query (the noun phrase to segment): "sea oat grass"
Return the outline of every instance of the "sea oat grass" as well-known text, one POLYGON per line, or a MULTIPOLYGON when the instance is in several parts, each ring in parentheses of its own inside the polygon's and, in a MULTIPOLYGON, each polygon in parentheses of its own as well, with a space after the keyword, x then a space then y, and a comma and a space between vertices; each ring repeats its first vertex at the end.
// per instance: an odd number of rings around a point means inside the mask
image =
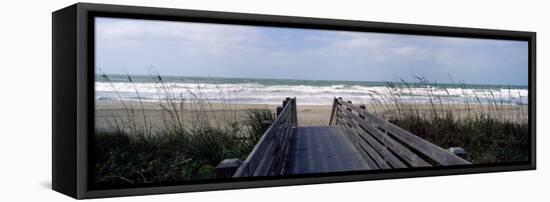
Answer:
MULTIPOLYGON (((146 114, 146 110, 140 97, 138 104, 130 104, 119 98, 126 112, 126 116, 122 118, 113 116, 107 119, 111 127, 107 129, 96 128, 94 143, 95 175, 95 183, 100 186, 179 181, 215 178, 215 166, 224 159, 231 158, 245 159, 259 139, 262 133, 260 129, 262 121, 275 119, 272 113, 269 109, 249 109, 245 111, 245 118, 242 122, 237 121, 237 109, 231 101, 224 99, 228 96, 222 91, 222 109, 215 113, 211 101, 203 96, 199 89, 188 89, 188 95, 175 95, 172 87, 165 83, 160 75, 152 74, 151 78, 155 79, 159 98, 158 103, 164 113, 162 124, 152 125, 146 114), (184 113, 191 113, 192 120, 184 120, 184 113), (144 121, 135 121, 140 118, 144 121)), ((132 78, 128 75, 128 82, 132 83, 137 96, 141 97, 139 91, 132 82, 132 78)), ((102 75, 103 80, 113 83, 107 75, 102 75)))
MULTIPOLYGON (((421 97, 428 98, 427 104, 410 97, 404 98, 413 93, 410 86, 414 85, 427 87, 437 86, 437 83, 429 82, 424 78, 419 77, 419 83, 410 84, 404 81, 400 83, 387 83, 388 96, 382 98, 390 101, 390 104, 381 104, 385 102, 378 96, 372 95, 372 104, 369 105, 368 110, 406 130, 426 140, 444 148, 455 147, 463 147, 468 152, 467 159, 474 163, 491 163, 528 161, 529 151, 527 109, 527 105, 504 104, 503 100, 510 99, 513 92, 509 90, 508 98, 504 98, 502 94, 497 98, 491 91, 487 92, 488 101, 481 101, 479 94, 471 96, 464 93, 464 103, 459 104, 451 102, 449 92, 446 88, 447 95, 436 95, 431 88, 421 97)), ((465 89, 464 83, 452 87, 465 89)))

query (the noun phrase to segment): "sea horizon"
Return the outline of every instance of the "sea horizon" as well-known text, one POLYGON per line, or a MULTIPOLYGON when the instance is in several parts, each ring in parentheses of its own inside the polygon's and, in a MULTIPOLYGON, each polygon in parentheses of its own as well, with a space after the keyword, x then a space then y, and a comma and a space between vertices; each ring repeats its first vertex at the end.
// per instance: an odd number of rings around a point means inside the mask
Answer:
MULTIPOLYGON (((358 80, 340 80, 318 79, 308 79, 286 78, 266 78, 258 77, 254 78, 248 77, 217 76, 195 76, 173 75, 160 75, 164 80, 168 80, 176 82, 180 81, 180 82, 184 79, 192 79, 203 80, 214 79, 213 82, 217 79, 240 80, 262 81, 263 80, 275 80, 298 81, 340 82, 353 83, 369 83, 373 84, 380 83, 378 84, 395 83, 402 83, 403 80, 393 81, 384 81, 386 80, 378 81, 366 80, 362 81, 358 80)), ((134 81, 145 78, 148 80, 156 79, 159 75, 133 74, 109 73, 105 74, 95 73, 95 81, 104 81, 101 76, 105 75, 109 76, 112 81, 123 82, 128 82, 128 75, 134 81)), ((489 87, 493 87, 497 88, 508 87, 522 89, 527 89, 529 84, 515 84, 475 83, 463 83, 468 86, 484 88, 489 87)), ((455 83, 439 82, 436 84, 439 86, 450 86, 462 84, 461 80, 457 80, 455 83)), ((404 80, 409 84, 416 84, 421 85, 421 83, 408 80, 404 80)), ((419 76, 412 76, 417 81, 419 76)), ((430 78, 426 78, 431 82, 430 78)))

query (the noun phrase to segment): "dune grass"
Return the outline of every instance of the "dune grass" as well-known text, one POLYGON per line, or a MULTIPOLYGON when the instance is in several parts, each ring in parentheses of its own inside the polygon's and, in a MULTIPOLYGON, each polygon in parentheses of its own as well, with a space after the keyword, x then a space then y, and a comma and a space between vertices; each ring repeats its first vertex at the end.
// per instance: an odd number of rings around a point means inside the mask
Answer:
MULTIPOLYGON (((473 163, 487 163, 527 161, 529 155, 528 112, 527 105, 512 103, 513 92, 509 89, 507 95, 495 95, 490 91, 480 92, 474 95, 463 93, 463 104, 457 104, 452 100, 456 98, 452 96, 446 88, 433 89, 433 86, 439 86, 434 82, 430 82, 424 78, 418 77, 419 83, 410 83, 403 80, 399 83, 387 83, 386 88, 390 93, 385 97, 372 95, 372 105, 368 110, 386 119, 400 127, 413 133, 424 139, 444 148, 455 147, 462 147, 468 152, 467 159, 473 163), (413 97, 407 96, 419 92, 413 92, 411 86, 419 85, 429 89, 421 96, 429 100, 417 100, 413 97), (433 92, 436 90, 447 92, 443 94, 433 92), (480 98, 482 95, 485 99, 480 98)), ((449 88, 460 89, 466 89, 465 84, 454 84, 449 88)))
MULTIPOLYGON (((233 158, 245 159, 262 135, 261 123, 265 120, 272 120, 276 117, 270 109, 250 109, 245 111, 244 121, 237 121, 238 111, 236 105, 232 103, 227 92, 219 92, 222 109, 214 109, 212 102, 201 93, 200 87, 189 89, 186 94, 175 94, 170 84, 166 83, 157 72, 151 72, 151 79, 155 81, 159 98, 158 103, 164 116, 161 124, 154 125, 147 115, 141 99, 137 103, 127 103, 123 99, 119 99, 126 114, 123 118, 112 117, 108 120, 111 128, 96 128, 95 140, 95 184, 100 185, 109 185, 132 184, 209 179, 215 178, 215 166, 224 159, 233 158), (184 116, 191 116, 190 120, 185 120, 184 116), (212 113, 217 110, 223 113, 212 113)), ((382 96, 376 92, 370 92, 372 99, 367 110, 427 140, 444 148, 453 147, 464 147, 468 153, 467 159, 474 163, 514 162, 527 160, 529 155, 527 105, 516 105, 509 100, 515 92, 509 91, 509 96, 495 95, 489 90, 481 95, 462 94, 464 104, 457 104, 448 90, 434 83, 419 77, 419 82, 411 83, 404 81, 396 83, 387 83, 386 90, 390 92, 382 96), (419 96, 427 100, 417 100, 412 89, 420 86, 429 89, 419 96), (446 94, 435 93, 435 90, 446 91, 446 94)), ((140 97, 139 89, 134 86, 132 79, 129 75, 128 80, 134 87, 136 95, 140 97)), ((456 89, 467 89, 464 83, 451 86, 456 89)), ((104 74, 101 79, 112 83, 109 77, 104 74)), ((116 86, 112 85, 114 92, 118 93, 116 86)))
MULTIPOLYGON (((215 178, 215 166, 224 159, 231 158, 246 158, 262 134, 261 127, 262 120, 274 120, 274 115, 271 110, 262 108, 245 110, 245 121, 238 122, 236 118, 238 111, 234 104, 229 101, 227 92, 219 92, 222 102, 222 108, 221 113, 214 113, 213 103, 206 97, 202 95, 200 88, 187 90, 187 94, 175 94, 171 86, 165 82, 157 72, 152 72, 151 77, 155 82, 159 98, 158 103, 164 115, 161 125, 153 125, 148 118, 141 99, 137 108, 135 104, 128 103, 121 98, 115 85, 111 85, 117 94, 126 114, 123 119, 114 116, 108 120, 111 127, 107 128, 96 128, 95 137, 95 185, 107 185, 134 184, 161 182, 167 182, 215 178), (191 120, 184 121, 184 115, 191 116, 191 120)), ((133 83, 132 78, 128 75, 128 80, 134 87, 136 95, 140 97, 139 91, 133 83)), ((113 84, 108 75, 103 74, 102 79, 113 84)))

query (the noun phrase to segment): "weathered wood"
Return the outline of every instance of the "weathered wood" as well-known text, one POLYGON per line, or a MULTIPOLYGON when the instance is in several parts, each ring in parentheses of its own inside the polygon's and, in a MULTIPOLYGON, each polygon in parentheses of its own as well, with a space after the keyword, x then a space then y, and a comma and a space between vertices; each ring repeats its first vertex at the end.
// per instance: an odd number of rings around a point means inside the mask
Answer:
POLYGON ((286 97, 283 101, 282 107, 283 106, 284 107, 289 103, 290 99, 290 97, 286 97))
POLYGON ((267 147, 266 146, 266 151, 259 161, 258 165, 254 171, 253 176, 265 176, 269 173, 273 159, 273 154, 276 148, 276 144, 278 144, 274 141, 271 141, 267 147))
POLYGON ((356 131, 351 128, 344 126, 342 126, 343 130, 344 130, 349 134, 354 134, 348 137, 353 140, 352 141, 358 149, 362 151, 363 152, 360 152, 364 159, 366 160, 370 167, 374 169, 374 168, 379 169, 379 168, 384 169, 391 168, 386 162, 386 161, 377 154, 368 143, 364 141, 359 139, 357 135, 357 131, 356 131))
MULTIPOLYGON (((410 165, 415 167, 420 166, 430 166, 430 165, 412 152, 407 148, 398 143, 392 138, 388 136, 388 134, 380 131, 376 128, 369 125, 370 124, 365 124, 363 127, 370 133, 379 138, 379 140, 384 141, 385 145, 393 146, 392 150, 396 153, 401 154, 400 156, 410 164, 410 165)), ((364 118, 371 114, 361 110, 352 105, 348 105, 345 103, 342 104, 345 106, 353 109, 357 112, 362 112, 364 118)), ((381 127, 383 128, 387 130, 386 127, 381 127)), ((369 121, 371 120, 366 120, 369 121)))
POLYGON ((377 165, 380 169, 388 169, 392 168, 384 158, 370 145, 365 141, 358 141, 359 148, 360 147, 364 152, 361 153, 369 154, 367 155, 371 158, 372 158, 377 165))
POLYGON ((461 147, 450 147, 448 150, 452 153, 464 159, 468 158, 467 157, 467 153, 466 150, 465 150, 461 147))
POLYGON ((293 126, 297 127, 298 125, 297 110, 297 100, 295 97, 292 102, 292 110, 294 110, 290 113, 293 115, 293 126))
MULTIPOLYGON (((377 130, 373 127, 368 125, 362 125, 362 128, 375 138, 382 142, 381 145, 386 148, 386 150, 380 149, 385 155, 392 163, 392 165, 399 167, 403 167, 405 165, 400 161, 392 158, 393 154, 394 153, 402 159, 408 164, 414 167, 426 167, 431 165, 413 152, 408 149, 404 146, 391 138, 387 135, 377 130), (388 151, 391 150, 392 152, 388 151)), ((369 137, 364 136, 366 140, 369 137)))
MULTIPOLYGON (((285 123, 282 123, 278 129, 280 132, 279 138, 275 140, 277 145, 276 151, 274 151, 273 159, 272 164, 270 167, 269 175, 281 175, 284 171, 288 150, 289 141, 293 133, 293 128, 295 128, 297 122, 292 120, 294 118, 290 115, 285 121, 285 123)), ((294 108, 295 106, 295 100, 294 103, 294 108)))
POLYGON ((411 148, 417 151, 430 158, 436 162, 441 165, 452 165, 469 164, 471 163, 449 152, 438 146, 426 141, 419 137, 382 119, 373 115, 367 111, 363 110, 358 107, 345 102, 340 102, 342 100, 338 100, 344 107, 350 108, 355 111, 364 115, 366 121, 376 125, 382 128, 389 133, 394 137, 402 142, 406 144, 411 148))
MULTIPOLYGON (((360 158, 362 164, 347 165, 348 168, 365 170, 431 166, 442 165, 469 164, 469 162, 446 150, 424 140, 415 135, 369 113, 364 105, 359 106, 353 105, 351 101, 345 101, 341 98, 334 98, 329 124, 340 131, 347 143, 342 143, 342 139, 329 139, 337 136, 324 136, 319 139, 308 136, 316 134, 309 134, 301 137, 311 141, 321 141, 324 145, 301 148, 294 148, 291 155, 290 147, 295 147, 297 143, 290 140, 297 135, 294 131, 302 131, 297 128, 297 118, 296 99, 286 98, 283 102, 283 107, 278 108, 278 116, 267 128, 257 144, 247 158, 237 170, 233 177, 278 175, 291 173, 292 174, 317 172, 333 172, 341 170, 348 162, 340 158, 349 159, 350 155, 360 158), (349 149, 342 153, 330 149, 335 148, 343 149, 342 144, 348 144, 356 149, 351 153, 349 149), (294 155, 304 155, 296 152, 309 151, 307 156, 298 158, 294 155), (306 165, 310 168, 299 168, 298 165, 306 165), (327 163, 337 163, 334 165, 327 167, 327 163), (310 166, 322 166, 320 170, 310 166), (288 161, 290 157, 298 162, 288 161), (339 141, 340 146, 332 145, 339 141), (319 152, 316 157, 314 152, 319 152)), ((330 130, 319 127, 310 127, 311 131, 322 134, 330 130)), ((357 162, 356 159, 350 162, 357 162)))
POLYGON ((239 159, 225 159, 216 166, 216 177, 219 178, 231 178, 235 173, 239 167, 240 166, 241 166, 243 162, 239 159))
POLYGON ((402 168, 410 166, 415 167, 419 167, 442 165, 471 164, 469 162, 448 151, 390 123, 367 112, 364 105, 357 106, 353 105, 351 101, 345 101, 341 98, 334 98, 333 109, 330 124, 345 127, 351 141, 366 154, 366 159, 370 159, 376 162, 379 167, 384 168, 390 166, 394 168, 402 168), (433 165, 428 162, 435 162, 433 165))
POLYGON ((357 121, 352 119, 348 113, 343 116, 346 121, 345 128, 347 128, 349 134, 354 134, 349 137, 354 143, 359 148, 363 150, 362 154, 365 159, 371 159, 377 164, 376 167, 382 169, 387 169, 392 168, 389 163, 390 160, 396 167, 407 167, 403 163, 399 161, 396 157, 373 138, 366 134, 366 132, 362 129, 357 121), (381 153, 385 155, 383 157, 381 153), (374 144, 376 146, 371 146, 374 144))
MULTIPOLYGON (((369 156, 367 153, 363 152, 359 152, 359 153, 363 158, 368 166, 369 171, 370 170, 374 169, 378 169, 379 167, 375 161, 375 160, 370 157, 369 156)), ((339 127, 340 129, 345 131, 345 133, 353 133, 349 130, 352 130, 348 127, 339 127)), ((356 145, 354 146, 358 149, 363 149, 358 145, 356 145)), ((361 143, 351 141, 355 144, 359 144, 361 143)))
POLYGON ((287 161, 287 168, 285 174, 296 174, 319 173, 335 172, 354 171, 361 171, 375 169, 368 166, 358 150, 345 136, 345 132, 338 127, 330 126, 307 126, 295 128, 291 139, 287 161))
MULTIPOLYGON (((368 134, 363 133, 359 133, 360 138, 361 137, 363 141, 359 141, 363 143, 368 143, 376 153, 377 154, 373 154, 375 157, 381 168, 386 168, 385 165, 380 165, 383 164, 387 164, 387 165, 392 167, 393 168, 406 168, 407 166, 402 162, 392 153, 385 147, 375 140, 368 134), (380 162, 380 158, 382 159, 384 163, 380 162)), ((370 152, 373 153, 370 150, 366 152, 370 152)))
POLYGON ((265 133, 270 126, 272 125, 273 121, 269 120, 266 120, 262 121, 261 125, 261 129, 262 133, 265 133))
POLYGON ((424 140, 412 134, 411 133, 393 125, 368 113, 364 116, 374 119, 379 119, 375 121, 385 129, 390 132, 393 136, 405 143, 416 150, 429 157, 441 165, 450 165, 471 164, 471 163, 449 152, 438 146, 424 140))
MULTIPOLYGON (((426 167, 431 165, 424 160, 413 152, 401 144, 396 141, 387 134, 381 132, 367 123, 360 117, 356 114, 350 114, 351 117, 358 122, 363 130, 367 132, 374 137, 383 145, 391 150, 395 153, 406 162, 410 165, 414 167, 426 167)), ((396 166, 400 166, 397 161, 393 161, 396 166)), ((392 158, 389 155, 388 158, 392 158)))
POLYGON ((296 119, 297 115, 295 113, 297 113, 295 99, 288 98, 283 101, 283 106, 280 111, 278 107, 278 115, 274 121, 269 126, 242 165, 238 168, 233 177, 262 176, 280 174, 283 169, 281 165, 284 165, 284 160, 286 157, 286 153, 288 149, 288 143, 289 139, 292 134, 292 128, 296 127, 297 122, 296 119))
POLYGON ((283 109, 283 107, 281 106, 277 106, 276 110, 276 114, 278 117, 281 113, 283 109))
MULTIPOLYGON (((366 145, 360 144, 363 148, 368 150, 370 156, 377 161, 381 168, 385 168, 384 164, 391 163, 393 167, 402 168, 407 166, 401 162, 392 152, 390 152, 384 144, 386 141, 381 142, 374 137, 369 132, 365 130, 365 125, 364 120, 360 119, 357 115, 353 114, 348 114, 346 115, 348 123, 352 123, 355 136, 359 137, 359 142, 364 142, 370 146, 368 148, 366 145), (375 158, 379 156, 383 159, 375 158)), ((423 166, 421 164, 416 166, 423 166)), ((392 146, 390 144, 390 149, 392 146)))
MULTIPOLYGON (((403 158, 408 161, 412 165, 417 167, 426 166, 430 166, 428 164, 418 157, 413 153, 408 150, 402 151, 402 147, 404 149, 406 148, 391 139, 387 140, 384 140, 384 137, 381 137, 379 131, 375 131, 377 136, 378 140, 374 139, 377 137, 372 137, 370 133, 364 129, 366 125, 363 120, 356 115, 347 113, 349 114, 343 115, 343 117, 346 117, 347 123, 354 122, 355 127, 354 130, 354 134, 359 136, 364 141, 368 142, 369 145, 373 145, 375 151, 383 155, 382 157, 389 163, 394 167, 399 168, 403 168, 407 166, 391 153, 384 144, 390 143, 389 148, 397 149, 398 151, 395 153, 403 155, 402 159, 403 158), (381 144, 379 141, 383 142, 381 144)), ((376 154, 368 154, 372 156, 376 156, 376 154)), ((365 145, 362 147, 368 149, 365 145)), ((370 152, 369 150, 365 152, 370 152)))
POLYGON ((343 119, 339 119, 335 122, 338 123, 335 125, 343 125, 341 126, 346 125, 347 125, 347 122, 343 119))
POLYGON ((329 125, 334 125, 335 121, 335 116, 336 118, 335 113, 337 112, 337 108, 336 107, 337 103, 338 103, 336 98, 334 98, 333 102, 333 106, 332 108, 330 117, 329 121, 329 125))

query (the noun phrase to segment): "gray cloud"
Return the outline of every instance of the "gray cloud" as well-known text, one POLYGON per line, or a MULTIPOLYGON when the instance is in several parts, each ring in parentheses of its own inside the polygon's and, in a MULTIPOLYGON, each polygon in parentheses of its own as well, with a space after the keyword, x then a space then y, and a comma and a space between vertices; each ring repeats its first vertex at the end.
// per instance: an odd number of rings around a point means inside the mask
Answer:
POLYGON ((448 75, 470 83, 527 84, 527 43, 512 41, 407 35, 297 29, 260 27, 159 21, 98 18, 96 22, 96 62, 98 67, 109 73, 121 73, 124 68, 131 73, 146 74, 148 65, 154 65, 161 73, 194 76, 216 76, 273 78, 389 81, 398 78, 410 78, 413 74, 444 82, 449 80, 448 75))

